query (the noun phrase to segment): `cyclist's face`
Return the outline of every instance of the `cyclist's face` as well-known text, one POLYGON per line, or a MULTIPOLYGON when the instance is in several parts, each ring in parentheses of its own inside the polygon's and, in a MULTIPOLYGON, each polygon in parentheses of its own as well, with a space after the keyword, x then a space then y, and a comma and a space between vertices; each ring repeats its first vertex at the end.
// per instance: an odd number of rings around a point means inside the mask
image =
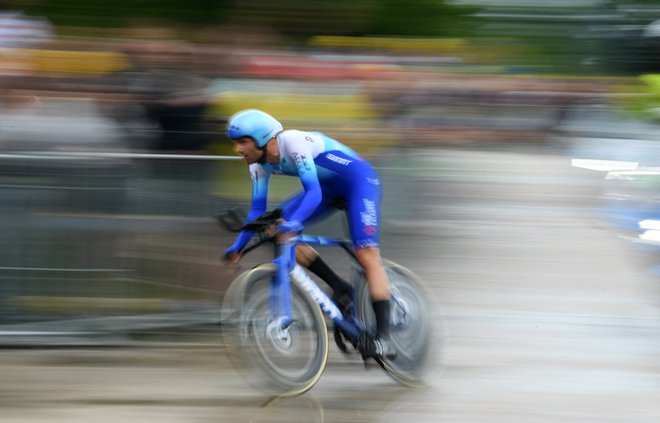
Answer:
POLYGON ((237 154, 242 156, 248 164, 250 164, 258 162, 262 155, 262 151, 257 148, 256 144, 252 138, 248 137, 242 137, 234 140, 234 150, 237 154))

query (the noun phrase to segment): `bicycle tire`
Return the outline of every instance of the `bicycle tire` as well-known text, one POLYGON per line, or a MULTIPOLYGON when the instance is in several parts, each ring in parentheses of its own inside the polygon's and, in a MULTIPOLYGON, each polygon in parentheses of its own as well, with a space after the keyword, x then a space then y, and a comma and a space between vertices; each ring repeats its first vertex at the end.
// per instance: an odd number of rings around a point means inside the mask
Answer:
POLYGON ((241 282, 245 275, 250 272, 246 271, 237 275, 228 286, 223 296, 222 304, 220 310, 220 322, 223 327, 229 327, 235 324, 235 320, 238 312, 237 308, 239 303, 237 298, 239 294, 241 282))
MULTIPOLYGON (((378 364, 394 379, 405 386, 418 387, 426 385, 424 378, 435 359, 433 348, 435 344, 436 326, 431 318, 432 302, 432 297, 419 277, 410 270, 398 264, 388 260, 383 260, 383 264, 389 279, 392 297, 391 306, 391 322, 390 339, 397 351, 397 357, 391 360, 387 359, 378 360, 378 364)), ((359 304, 358 312, 368 331, 374 334, 376 329, 375 315, 372 306, 367 284, 363 283, 363 287, 360 291, 358 300, 359 304)))
POLYGON ((231 361, 243 375, 247 382, 259 390, 282 397, 299 395, 312 388, 320 378, 326 366, 328 357, 328 333, 324 316, 316 302, 303 290, 299 287, 297 281, 291 278, 291 301, 294 321, 286 331, 278 331, 273 323, 270 286, 276 271, 275 264, 263 264, 241 275, 235 280, 235 284, 226 300, 230 315, 227 319, 223 336, 231 361))

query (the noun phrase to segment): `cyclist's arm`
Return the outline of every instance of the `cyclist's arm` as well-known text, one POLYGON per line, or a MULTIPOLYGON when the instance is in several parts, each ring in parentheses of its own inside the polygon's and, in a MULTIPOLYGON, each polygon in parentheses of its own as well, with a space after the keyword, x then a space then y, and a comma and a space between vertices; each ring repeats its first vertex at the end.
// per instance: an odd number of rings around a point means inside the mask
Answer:
POLYGON ((298 144, 291 152, 290 154, 295 163, 300 180, 304 190, 304 194, 301 202, 298 208, 294 210, 290 216, 283 216, 287 222, 297 222, 301 224, 305 222, 313 213, 322 201, 322 192, 311 150, 304 144, 298 144))
MULTIPOLYGON (((262 165, 254 164, 250 166, 250 174, 252 181, 252 193, 251 208, 247 216, 245 223, 251 222, 265 212, 267 208, 267 202, 270 173, 263 169, 262 165)), ((239 233, 235 242, 227 251, 240 252, 254 235, 254 231, 244 231, 239 233)))

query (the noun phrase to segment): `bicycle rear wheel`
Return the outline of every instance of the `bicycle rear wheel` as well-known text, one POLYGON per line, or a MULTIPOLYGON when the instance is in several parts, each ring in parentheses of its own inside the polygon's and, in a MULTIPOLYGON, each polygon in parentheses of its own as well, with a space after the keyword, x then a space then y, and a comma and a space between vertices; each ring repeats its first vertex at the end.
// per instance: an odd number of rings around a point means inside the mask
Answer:
POLYGON ((282 328, 271 309, 271 284, 277 268, 271 264, 266 264, 249 271, 236 281, 227 300, 229 303, 224 305, 232 316, 227 318, 223 334, 229 354, 234 364, 250 384, 263 391, 281 396, 289 396, 298 395, 307 391, 318 381, 326 366, 328 354, 328 335, 324 317, 319 307, 308 294, 299 288, 293 279, 291 285, 291 298, 293 321, 287 328, 282 328))
MULTIPOLYGON (((390 332, 390 339, 397 351, 397 357, 391 360, 387 359, 379 363, 394 379, 404 385, 413 387, 425 385, 424 376, 434 360, 433 348, 435 335, 434 325, 431 319, 431 296, 424 286, 421 280, 411 271, 391 261, 383 260, 383 264, 389 279, 392 299, 391 303, 390 332)), ((368 289, 365 282, 359 298, 359 313, 366 326, 373 334, 376 329, 376 322, 368 289)))

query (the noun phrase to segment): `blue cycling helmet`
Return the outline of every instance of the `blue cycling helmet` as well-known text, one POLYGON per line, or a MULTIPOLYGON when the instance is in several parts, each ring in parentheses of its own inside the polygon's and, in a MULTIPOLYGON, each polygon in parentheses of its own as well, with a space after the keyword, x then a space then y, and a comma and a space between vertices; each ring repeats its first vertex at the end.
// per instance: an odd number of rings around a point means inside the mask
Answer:
POLYGON ((255 109, 247 109, 236 113, 230 117, 227 126, 227 137, 233 140, 247 136, 252 138, 255 142, 258 148, 263 149, 267 142, 277 134, 283 130, 282 124, 270 115, 262 111, 255 109))

